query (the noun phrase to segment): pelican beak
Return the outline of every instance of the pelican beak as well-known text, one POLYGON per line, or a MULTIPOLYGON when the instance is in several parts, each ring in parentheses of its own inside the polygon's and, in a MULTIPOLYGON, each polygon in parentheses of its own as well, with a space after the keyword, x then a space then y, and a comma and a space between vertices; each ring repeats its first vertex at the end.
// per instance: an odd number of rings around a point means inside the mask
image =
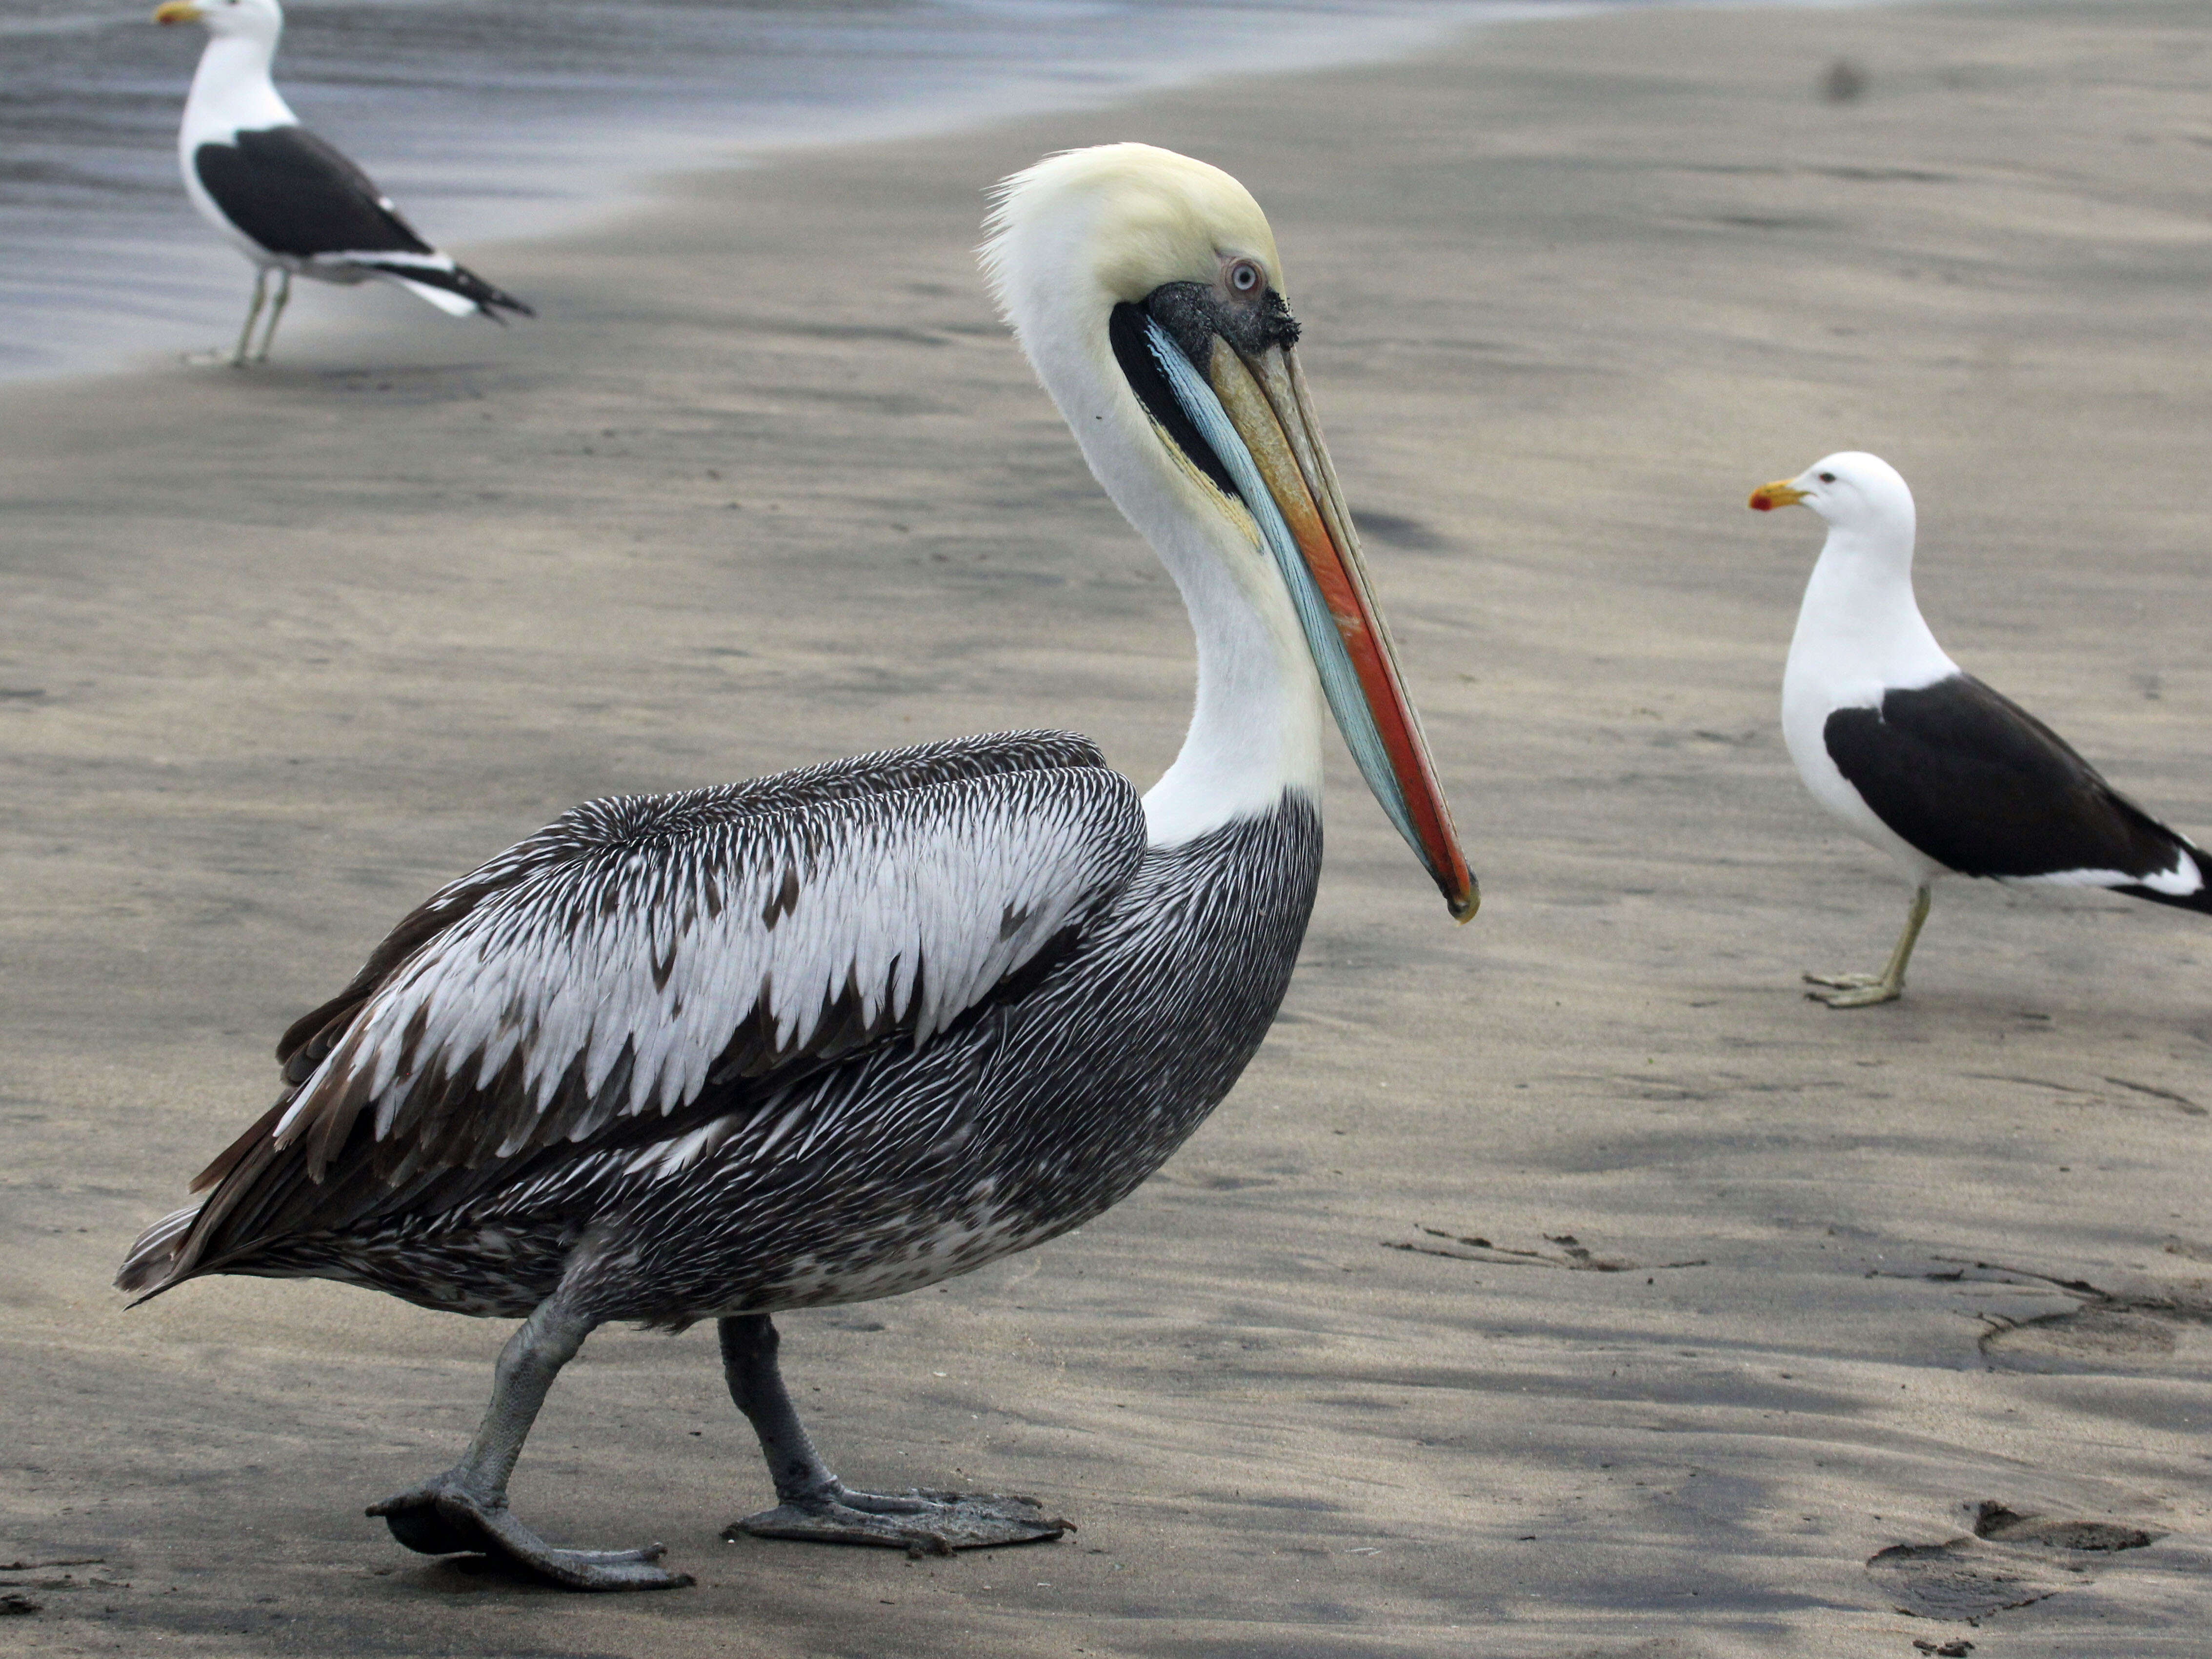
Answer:
POLYGON ((201 8, 185 0, 167 0, 153 13, 153 21, 159 24, 187 24, 201 21, 203 15, 201 8))
POLYGON ((1785 480, 1762 484, 1750 495, 1747 504, 1752 510, 1765 512, 1781 507, 1796 504, 1806 499, 1807 493, 1785 480))
POLYGON ((1328 702, 1352 754, 1376 799, 1437 883, 1455 921, 1467 921, 1480 908, 1479 885, 1468 864, 1382 614, 1371 592, 1355 527, 1320 431, 1295 346, 1273 345, 1250 359, 1216 335, 1206 376, 1288 529, 1308 582, 1291 587, 1328 702))
POLYGON ((1464 922, 1474 915, 1480 901, 1383 618, 1367 578, 1354 526, 1324 444, 1294 348, 1275 343, 1249 356, 1212 334, 1202 374, 1166 329, 1155 319, 1149 324, 1151 349, 1180 404, 1228 471, 1286 584, 1327 697, 1352 755, 1379 803, 1436 882, 1455 920, 1464 922))

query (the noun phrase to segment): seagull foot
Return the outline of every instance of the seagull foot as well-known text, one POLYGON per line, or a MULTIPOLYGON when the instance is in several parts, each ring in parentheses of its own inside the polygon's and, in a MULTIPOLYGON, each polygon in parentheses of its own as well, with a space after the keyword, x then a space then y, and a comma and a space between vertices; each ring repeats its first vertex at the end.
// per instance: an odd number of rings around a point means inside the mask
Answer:
POLYGON ((550 1545, 521 1524, 502 1502, 488 1503, 465 1489, 448 1473, 369 1507, 367 1514, 385 1518, 393 1536, 404 1546, 424 1554, 477 1553, 501 1558, 566 1588, 595 1592, 682 1588, 694 1583, 692 1577, 657 1565, 666 1547, 657 1543, 639 1549, 605 1551, 562 1549, 550 1545))
POLYGON ((1873 1006, 1899 999, 1903 985, 1891 981, 1886 975, 1861 973, 1827 975, 1808 974, 1802 975, 1807 984, 1832 989, 1807 991, 1808 998, 1834 1008, 1850 1008, 1873 1006))
POLYGON ((964 1495, 950 1492, 912 1490, 899 1495, 878 1495, 840 1487, 831 1492, 788 1502, 733 1523, 721 1534, 728 1540, 744 1534, 767 1538, 902 1548, 911 1556, 948 1555, 957 1550, 1050 1540, 1075 1528, 1066 1517, 1049 1516, 1031 1498, 1018 1496, 964 1495))

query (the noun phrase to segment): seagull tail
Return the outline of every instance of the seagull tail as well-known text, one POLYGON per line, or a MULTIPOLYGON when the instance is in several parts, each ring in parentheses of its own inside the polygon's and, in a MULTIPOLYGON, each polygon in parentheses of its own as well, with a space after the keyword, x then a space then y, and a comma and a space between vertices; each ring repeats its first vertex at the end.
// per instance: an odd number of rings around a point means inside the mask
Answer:
POLYGON ((2112 792, 2112 799, 2172 854, 2172 862, 2166 868, 2115 886, 2115 890, 2156 902, 2212 915, 2212 856, 2118 792, 2112 792))
POLYGON ((435 264, 418 260, 383 260, 371 255, 356 255, 348 262, 394 282, 452 315, 479 314, 503 323, 501 310, 528 317, 537 315, 531 306, 447 258, 435 264))
POLYGON ((2121 889, 2130 896, 2207 914, 2212 914, 2212 857, 2177 834, 2174 837, 2178 856, 2172 874, 2153 878, 2154 882, 2141 883, 2121 889), (2193 872, 2194 885, 2187 885, 2193 872))

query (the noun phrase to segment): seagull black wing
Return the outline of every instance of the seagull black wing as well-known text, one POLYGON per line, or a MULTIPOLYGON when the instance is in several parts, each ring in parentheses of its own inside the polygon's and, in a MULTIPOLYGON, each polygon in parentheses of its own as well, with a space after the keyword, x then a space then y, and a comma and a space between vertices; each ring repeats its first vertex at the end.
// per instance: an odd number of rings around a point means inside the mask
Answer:
POLYGON ((203 143, 193 154, 194 172, 210 198, 235 228, 270 252, 307 261, 353 264, 459 295, 489 315, 495 307, 531 315, 532 308, 465 270, 424 240, 365 173, 337 149, 302 126, 291 125, 236 131, 230 143, 203 143))
POLYGON ((1832 713, 1824 727, 1825 747, 1842 774, 1882 821, 1917 850, 1953 871, 1975 877, 2044 880, 2108 887, 2154 901, 2212 912, 2212 870, 2192 844, 2114 789, 2058 735, 2024 709, 1974 678, 1961 673, 1917 689, 1889 690, 1878 708, 1847 708, 1832 713))
POLYGON ((194 153, 196 175, 234 227, 270 252, 305 258, 335 253, 393 252, 423 254, 434 252, 362 171, 327 142, 297 125, 236 132, 231 143, 203 143, 194 153))
POLYGON ((616 1136, 678 1114, 713 1085, 775 1079, 896 1037, 920 1046, 1054 958, 1125 885, 1145 853, 1145 818, 1135 791, 1080 737, 1031 732, 890 752, 717 789, 589 803, 442 890, 403 921, 341 994, 294 1024, 280 1044, 287 1093, 195 1182, 209 1200, 152 1229, 125 1267, 125 1288, 164 1287, 286 1234, 341 1225, 418 1183, 616 1136))

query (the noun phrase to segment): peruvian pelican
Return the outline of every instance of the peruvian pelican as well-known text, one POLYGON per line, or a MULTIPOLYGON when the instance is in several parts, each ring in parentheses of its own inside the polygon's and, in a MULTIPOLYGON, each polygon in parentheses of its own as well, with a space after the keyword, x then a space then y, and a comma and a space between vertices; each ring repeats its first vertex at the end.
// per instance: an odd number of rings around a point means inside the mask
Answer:
POLYGON ((1217 168, 1155 148, 1124 143, 1051 157, 1002 185, 984 258, 1006 316, 1103 486, 1174 574, 1198 636, 1197 707, 1179 757, 1143 799, 1084 737, 1034 731, 932 744, 684 793, 589 803, 434 894, 392 932, 349 986, 284 1034, 281 1098, 198 1177, 204 1200, 154 1225, 131 1251, 118 1284, 151 1295, 204 1273, 334 1278, 464 1314, 526 1318, 501 1355, 483 1425, 456 1467, 372 1508, 414 1550, 495 1552, 580 1589, 655 1589, 690 1581, 659 1565, 662 1547, 600 1553, 549 1546, 509 1512, 506 1483, 550 1384, 596 1325, 619 1319, 675 1328, 714 1316, 731 1394, 759 1436, 779 1503, 736 1525, 757 1534, 943 1549, 1055 1537, 1066 1524, 1024 1498, 850 1490, 817 1456, 779 1376, 772 1313, 909 1291, 1051 1238, 1099 1214, 1154 1172, 1223 1098, 1262 1041, 1285 994, 1318 884, 1324 700, 1372 789, 1462 921, 1478 900, 1309 400, 1273 234, 1247 191, 1217 168))
POLYGON ((167 0, 153 15, 161 25, 200 23, 210 36, 191 84, 179 137, 179 161, 187 192, 197 210, 256 267, 249 312, 230 362, 265 362, 295 275, 347 286, 378 278, 398 285, 455 316, 477 313, 500 321, 499 309, 533 316, 531 307, 479 277, 422 240, 374 182, 346 156, 302 125, 272 83, 270 70, 284 21, 278 0, 167 0), (265 304, 270 314, 257 349, 252 336, 265 304), (267 294, 271 271, 278 277, 272 305, 267 294))
POLYGON ((1810 998, 1842 1009, 1897 1000, 1938 877, 1953 873, 2023 884, 2101 887, 2197 911, 2212 911, 2212 863, 2198 848, 2118 792, 2047 725, 1963 670, 1943 652, 1919 611, 1911 581, 1917 513, 1908 484, 1887 462, 1866 453, 1829 454, 1793 480, 1763 484, 1748 499, 1753 511, 1802 504, 1825 521, 1829 531, 1806 590, 1785 668, 1782 714, 1786 745, 1809 793, 1846 827, 1895 860, 1913 890, 1905 925, 1881 973, 1806 974, 1810 998))

